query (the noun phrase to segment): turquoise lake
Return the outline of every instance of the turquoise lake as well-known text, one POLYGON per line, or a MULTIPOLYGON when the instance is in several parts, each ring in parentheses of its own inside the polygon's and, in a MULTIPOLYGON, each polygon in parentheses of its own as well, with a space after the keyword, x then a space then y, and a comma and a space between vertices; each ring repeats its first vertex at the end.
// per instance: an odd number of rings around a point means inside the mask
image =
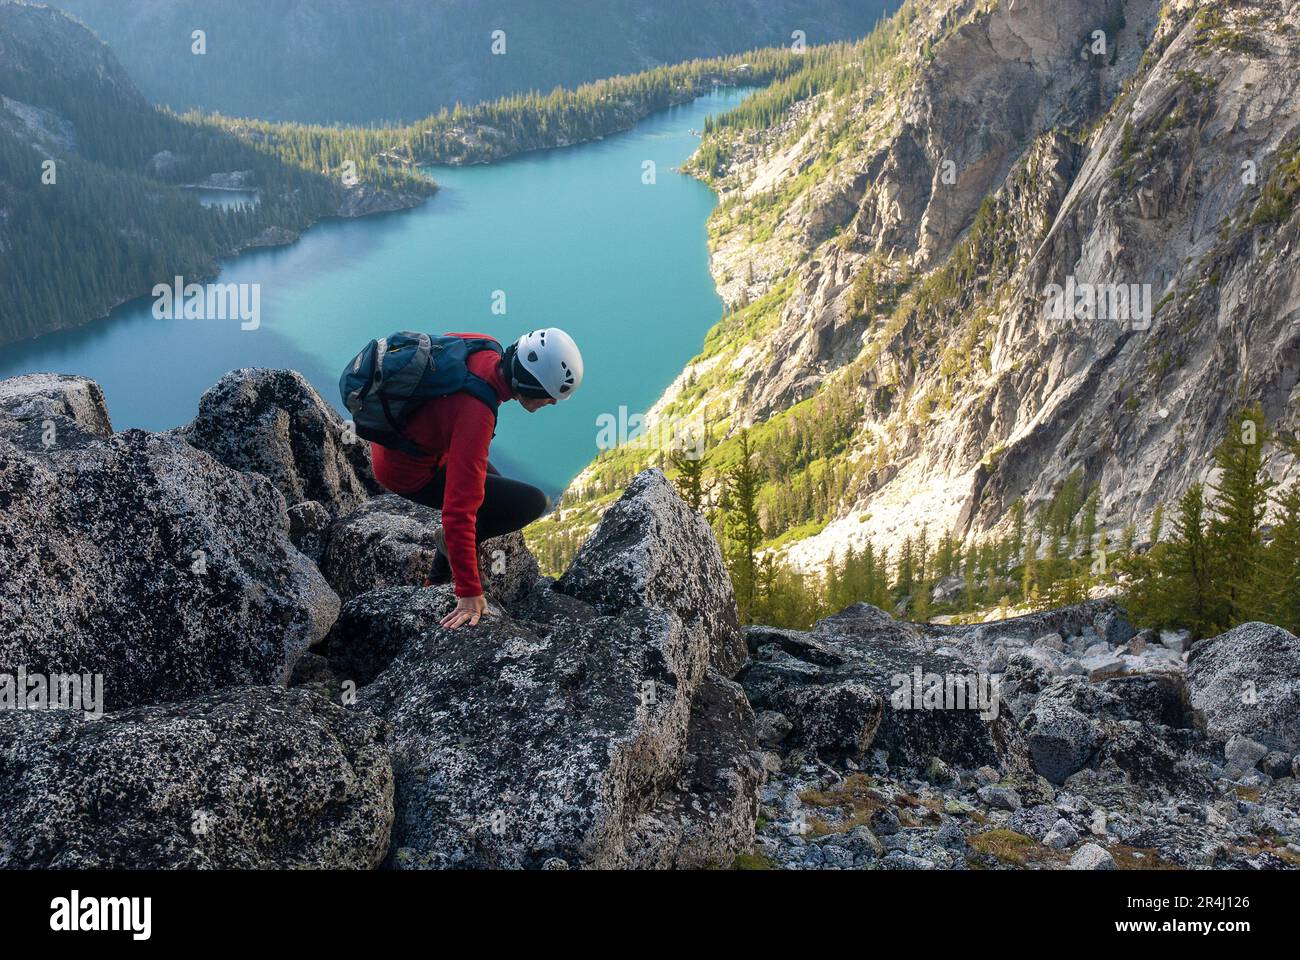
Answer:
POLYGON ((739 103, 748 91, 724 90, 649 118, 627 133, 573 147, 534 153, 489 166, 430 169, 442 188, 428 204, 410 212, 317 224, 292 246, 252 252, 227 261, 217 282, 260 285, 260 328, 241 331, 239 320, 157 320, 151 297, 133 301, 93 324, 2 348, 0 378, 38 371, 80 374, 101 383, 116 428, 169 429, 192 419, 201 394, 229 370, 241 367, 288 367, 302 371, 326 399, 337 406, 338 373, 368 339, 402 329, 487 332, 507 343, 531 328, 558 325, 574 335, 585 356, 585 380, 575 398, 530 416, 515 404, 503 405, 491 459, 501 470, 558 494, 597 452, 598 416, 644 413, 700 346, 723 309, 708 270, 706 222, 717 201, 711 189, 675 170, 696 149, 706 115, 723 113, 739 103), (656 183, 642 183, 646 160, 656 165, 656 183), (505 294, 505 315, 493 312, 498 290, 505 294))

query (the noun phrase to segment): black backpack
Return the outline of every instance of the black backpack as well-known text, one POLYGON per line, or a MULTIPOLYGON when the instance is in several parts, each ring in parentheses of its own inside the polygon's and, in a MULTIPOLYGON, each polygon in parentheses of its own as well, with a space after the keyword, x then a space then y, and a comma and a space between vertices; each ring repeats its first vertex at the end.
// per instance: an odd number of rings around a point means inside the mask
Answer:
POLYGON ((346 367, 340 379, 340 390, 344 404, 352 416, 359 437, 414 456, 423 456, 428 454, 405 436, 405 430, 416 411, 430 398, 465 392, 487 405, 495 418, 500 399, 492 385, 469 370, 468 359, 471 354, 484 350, 494 350, 499 356, 504 353, 499 343, 491 338, 466 338, 452 335, 432 336, 423 333, 399 332, 378 340, 372 340, 346 367))

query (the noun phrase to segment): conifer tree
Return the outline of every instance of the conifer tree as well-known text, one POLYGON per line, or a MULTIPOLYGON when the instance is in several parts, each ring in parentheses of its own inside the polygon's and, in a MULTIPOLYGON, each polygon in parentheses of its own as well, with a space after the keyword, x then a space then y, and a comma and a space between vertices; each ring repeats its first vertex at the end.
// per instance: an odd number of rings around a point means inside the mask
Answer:
POLYGON ((1178 514, 1173 523, 1173 537, 1157 546, 1145 557, 1138 558, 1127 604, 1139 623, 1143 626, 1185 628, 1198 636, 1208 636, 1221 630, 1223 618, 1216 602, 1211 547, 1206 531, 1204 487, 1199 483, 1192 483, 1178 502, 1178 514))
POLYGON ((1262 408, 1257 405, 1245 409, 1230 424, 1225 437, 1215 452, 1215 462, 1221 473, 1215 486, 1214 515, 1209 524, 1210 545, 1222 574, 1217 579, 1225 618, 1224 627, 1260 616, 1262 585, 1262 542, 1261 527, 1267 510, 1269 493, 1273 483, 1264 473, 1265 460, 1263 454, 1266 428, 1262 408))
POLYGON ((1273 538, 1266 555, 1266 566, 1272 586, 1265 596, 1266 620, 1283 627, 1294 634, 1300 634, 1300 482, 1296 482, 1276 501, 1279 510, 1278 521, 1273 528, 1273 538))
POLYGON ((731 546, 729 564, 737 599, 738 612, 743 623, 752 622, 751 618, 757 593, 757 552, 763 538, 759 514, 758 501, 761 479, 749 440, 748 431, 742 431, 739 440, 739 462, 726 474, 730 504, 726 527, 731 546))
POLYGON ((691 509, 702 514, 707 490, 705 479, 706 457, 703 450, 695 451, 688 443, 685 449, 674 451, 671 456, 671 465, 677 471, 676 486, 679 494, 691 509))
POLYGON ((1087 559, 1091 557, 1096 527, 1099 499, 1099 487, 1095 483, 1091 488, 1082 508, 1082 516, 1080 528, 1080 542, 1081 550, 1079 555, 1087 559))
POLYGON ((905 538, 901 547, 897 568, 897 579, 895 585, 895 596, 899 599, 910 596, 914 589, 914 576, 915 570, 912 540, 910 536, 905 538))
POLYGON ((1010 544, 1010 555, 1014 562, 1019 561, 1023 554, 1026 528, 1025 521, 1026 507, 1023 498, 1018 498, 1011 507, 1012 521, 1012 530, 1010 544))
POLYGON ((1164 516, 1164 503, 1157 503, 1153 511, 1150 532, 1150 542, 1152 547, 1159 542, 1162 531, 1164 516))

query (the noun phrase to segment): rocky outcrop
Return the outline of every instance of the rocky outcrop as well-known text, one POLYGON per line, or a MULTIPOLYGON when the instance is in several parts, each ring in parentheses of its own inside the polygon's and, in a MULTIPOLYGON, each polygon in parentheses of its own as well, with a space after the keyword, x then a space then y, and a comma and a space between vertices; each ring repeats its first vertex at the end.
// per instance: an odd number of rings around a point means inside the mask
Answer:
MULTIPOLYGON (((752 625, 734 650, 735 602, 713 534, 655 469, 637 476, 559 581, 538 577, 535 562, 517 534, 484 558, 489 611, 477 626, 447 631, 439 623, 456 602, 450 585, 420 588, 437 514, 393 497, 366 499, 339 519, 326 504, 348 502, 325 453, 285 442, 286 431, 207 417, 204 441, 243 469, 227 466, 173 434, 113 433, 97 387, 79 378, 33 377, 0 386, 0 867, 703 868, 758 863, 794 868, 920 869, 1003 866, 1000 844, 1014 836, 1019 867, 1095 866, 1140 855, 1175 866, 1286 866, 1300 835, 1293 734, 1297 639, 1284 631, 1252 623, 1183 652, 1184 636, 1133 630, 1121 607, 1097 601, 997 623, 947 627, 903 622, 860 602, 802 632, 752 625), (86 674, 91 698, 51 705, 61 674, 86 674), (292 533, 348 598, 343 608, 312 560, 289 543, 292 533), (281 489, 322 492, 287 507, 281 489), (1248 685, 1254 701, 1232 701, 1248 685)), ((290 381, 256 375, 235 378, 274 400, 250 418, 265 424, 325 424, 290 381)))
POLYGON ((245 686, 195 699, 123 710, 96 722, 69 711, 0 711, 0 868, 95 869, 292 868, 363 869, 376 867, 387 852, 392 818, 392 769, 381 743, 381 724, 362 712, 345 710, 305 691, 245 686))
MULTIPOLYGON (((338 613, 338 599, 314 566, 287 541, 289 522, 283 497, 262 477, 233 471, 175 437, 130 431, 103 438, 86 434, 80 425, 101 423, 94 403, 78 419, 53 418, 53 443, 46 448, 39 423, 12 427, 0 420, 0 673, 101 673, 107 710, 196 696, 230 685, 283 683, 298 658, 328 631, 338 613)), ((85 393, 81 384, 70 384, 72 405, 85 393)))
POLYGON ((1234 735, 1245 735, 1267 747, 1290 754, 1300 753, 1300 639, 1282 628, 1252 621, 1195 645, 1189 656, 1187 682, 1197 722, 1211 736, 1224 742, 1234 735))
POLYGON ((643 606, 658 606, 676 613, 691 629, 702 629, 708 638, 711 665, 726 677, 734 675, 746 658, 745 642, 738 625, 734 595, 721 552, 709 526, 681 500, 661 471, 650 468, 637 476, 620 499, 610 507, 556 585, 556 590, 592 604, 608 614, 643 606))
POLYGON ((30 445, 34 442, 46 447, 61 443, 57 427, 70 422, 77 432, 91 437, 108 438, 114 433, 103 393, 98 384, 86 378, 55 374, 31 374, 0 381, 0 414, 16 422, 16 428, 24 432, 30 445))
POLYGON ((335 517, 353 511, 380 490, 371 471, 369 445, 348 432, 341 416, 318 395, 302 375, 290 370, 242 369, 233 371, 202 395, 197 417, 179 433, 188 442, 234 470, 259 473, 271 480, 290 507, 308 500, 322 503, 335 517))
MULTIPOLYGON (((455 602, 450 587, 392 587, 364 592, 348 601, 324 647, 329 676, 305 671, 303 680, 318 689, 355 691, 354 706, 388 722, 397 783, 394 839, 389 865, 397 867, 694 867, 728 865, 752 843, 757 794, 764 773, 757 760, 754 716, 741 687, 710 667, 721 625, 735 624, 734 601, 722 582, 699 578, 674 595, 660 564, 646 562, 655 550, 684 560, 688 542, 697 564, 674 575, 708 573, 709 547, 720 564, 712 537, 655 470, 635 479, 614 518, 652 518, 629 537, 612 524, 595 533, 568 591, 540 578, 522 546, 503 588, 487 591, 497 604, 477 628, 449 632, 437 624, 455 602), (607 569, 635 594, 619 599, 610 587, 598 592, 597 569, 607 569)), ((374 570, 411 570, 409 556, 419 557, 430 518, 379 499, 341 524, 330 545, 379 557, 374 570), (372 530, 376 543, 365 545, 365 530, 372 530)), ((365 577, 353 568, 351 582, 359 587, 365 577)))
POLYGON ((819 623, 812 634, 754 626, 746 631, 753 661, 739 675, 754 707, 783 713, 792 723, 795 740, 826 756, 847 753, 861 758, 870 749, 882 750, 891 764, 922 768, 935 756, 946 763, 970 766, 990 765, 1010 771, 1028 771, 1028 755, 1013 717, 1000 711, 992 689, 965 662, 926 650, 914 625, 901 624, 871 605, 859 604, 819 623), (961 691, 961 699, 926 701, 923 693, 931 687, 930 677, 961 691))
POLYGON ((666 611, 642 608, 537 632, 503 615, 489 618, 474 630, 444 631, 436 621, 455 605, 449 587, 430 589, 414 610, 412 589, 397 589, 358 598, 372 614, 368 621, 375 633, 354 629, 348 645, 395 647, 393 623, 400 623, 400 648, 373 680, 357 691, 357 708, 383 718, 389 725, 398 791, 391 866, 540 868, 549 865, 613 867, 630 865, 636 822, 683 771, 692 700, 704 676, 708 654, 706 638, 666 611))
POLYGON ((1300 670, 1287 661, 1288 640, 1257 625, 1241 632, 1261 646, 1227 635, 1217 663, 1206 660, 1206 675, 1195 682, 1177 657, 1130 665, 1130 672, 1090 679, 1086 671, 1067 672, 1074 651, 1126 637, 1116 651, 1146 642, 1115 604, 1091 602, 1014 620, 948 628, 900 622, 867 604, 857 604, 803 632, 753 626, 746 630, 754 657, 739 676, 756 710, 766 777, 755 849, 775 866, 798 869, 1066 868, 1073 860, 1094 865, 1110 859, 1166 866, 1252 868, 1285 866, 1300 834, 1300 805, 1288 753, 1253 738, 1268 739, 1300 670), (1226 742, 1201 732, 1208 722, 1195 690, 1236 689, 1240 675, 1211 679, 1223 665, 1279 677, 1259 698, 1267 709, 1234 717, 1242 726, 1226 742), (800 730, 826 716, 854 679, 879 693, 883 708, 865 749, 843 749, 850 740, 811 739, 800 730), (974 711, 954 709, 938 688, 927 710, 927 676, 976 675, 997 694, 998 723, 982 721, 974 711), (893 695, 919 672, 922 693, 909 704, 893 695), (1009 837, 1018 847, 1012 857, 1000 844, 1009 837), (1025 640, 1046 628, 1061 631, 1025 640))
POLYGON ((741 687, 710 669, 693 700, 687 738, 685 767, 675 784, 633 827, 629 848, 630 864, 636 868, 671 869, 700 869, 731 865, 738 854, 752 848, 759 793, 765 775, 757 759, 753 711, 741 687))
MULTIPOLYGON (((320 569, 340 596, 347 599, 377 588, 408 585, 424 585, 436 558, 435 536, 440 527, 440 512, 391 494, 370 500, 331 527, 320 569)), ((500 603, 513 603, 529 593, 539 577, 538 563, 527 549, 521 534, 514 533, 479 543, 479 568, 485 594, 500 603)))
POLYGON ((365 184, 359 184, 345 190, 336 215, 343 218, 356 218, 381 213, 395 212, 415 208, 426 202, 428 196, 365 184))

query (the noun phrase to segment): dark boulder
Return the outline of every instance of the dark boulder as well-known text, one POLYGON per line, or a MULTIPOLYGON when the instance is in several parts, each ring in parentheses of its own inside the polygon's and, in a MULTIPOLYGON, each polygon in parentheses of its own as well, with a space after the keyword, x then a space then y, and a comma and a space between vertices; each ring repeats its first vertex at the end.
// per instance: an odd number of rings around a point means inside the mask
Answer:
POLYGON ((745 641, 739 628, 733 588, 718 545, 709 525, 683 502, 660 470, 651 468, 637 475, 620 498, 607 510, 554 589, 583 600, 610 615, 639 607, 660 607, 677 615, 689 629, 702 629, 709 640, 711 665, 726 677, 734 676, 746 658, 745 641))
POLYGON ((338 412, 324 401, 301 374, 290 370, 247 368, 230 372, 201 396, 197 418, 178 432, 188 442, 235 470, 260 473, 272 481, 290 506, 303 501, 318 501, 336 517, 350 512, 379 491, 371 469, 369 444, 352 436, 338 412))
MULTIPOLYGON (((737 841, 736 811, 756 802, 756 786, 736 769, 737 760, 692 758, 687 742, 693 722, 727 729, 720 710, 695 697, 704 684, 709 650, 704 632, 687 629, 673 613, 651 608, 552 624, 521 623, 501 613, 484 619, 478 626, 449 632, 437 624, 455 601, 449 588, 382 590, 350 601, 328 650, 351 647, 359 678, 377 670, 373 680, 357 690, 356 706, 389 722, 396 781, 396 816, 390 864, 397 867, 504 867, 660 865, 726 856, 721 848, 737 841), (697 805, 681 794, 682 787, 719 781, 697 805), (673 820, 673 826, 652 826, 647 817, 673 820), (708 826, 709 810, 715 810, 724 822, 708 826), (674 809, 697 824, 694 828, 671 814, 674 809)), ((701 734, 707 743, 752 738, 752 715, 730 698, 733 735, 701 734)))
MULTIPOLYGON (((386 586, 422 586, 432 569, 436 554, 434 538, 441 525, 440 512, 390 493, 369 501, 330 527, 321 568, 326 578, 344 600, 386 586)), ((480 576, 485 594, 500 603, 512 603, 524 597, 535 585, 539 576, 538 565, 520 533, 512 533, 479 543, 480 576)))
POLYGON ((731 866, 737 854, 752 848, 763 774, 756 758, 757 745, 753 712, 741 686, 710 669, 693 700, 687 738, 687 764, 674 789, 666 792, 662 800, 636 822, 630 844, 630 864, 638 868, 673 869, 699 869, 731 866))
MULTIPOLYGON (((864 744, 886 752, 891 763, 924 770, 934 756, 951 765, 967 768, 988 764, 1010 770, 1028 771, 1028 755, 1014 720, 1003 708, 988 676, 980 676, 960 660, 927 651, 918 626, 900 622, 868 604, 857 604, 819 622, 811 633, 752 626, 746 631, 753 658, 739 677, 756 709, 779 710, 797 730, 850 729, 843 724, 851 714, 864 744), (925 692, 936 685, 953 694, 928 701, 925 692), (970 685, 972 680, 984 693, 983 709, 970 685), (828 728, 827 719, 839 718, 828 728)), ((839 737, 840 746, 853 738, 839 737)))
MULTIPOLYGON (((338 613, 338 598, 310 562, 287 541, 289 522, 283 498, 264 477, 235 472, 173 436, 131 431, 47 449, 28 432, 8 430, 0 420, 0 672, 102 674, 107 709, 193 697, 230 685, 283 682, 306 649, 326 634, 338 613)), ((63 433, 76 428, 72 420, 57 421, 63 433)))
POLYGON ((381 724, 363 713, 347 711, 305 691, 265 687, 240 687, 184 702, 134 708, 93 721, 74 711, 0 711, 0 868, 76 869, 279 868, 360 869, 376 867, 387 851, 392 818, 392 770, 381 741, 381 724))
POLYGON ((1272 749, 1294 754, 1300 747, 1300 639, 1284 629, 1264 623, 1249 622, 1195 645, 1188 659, 1187 683, 1198 726, 1215 739, 1225 741, 1234 734, 1244 735, 1272 749))

